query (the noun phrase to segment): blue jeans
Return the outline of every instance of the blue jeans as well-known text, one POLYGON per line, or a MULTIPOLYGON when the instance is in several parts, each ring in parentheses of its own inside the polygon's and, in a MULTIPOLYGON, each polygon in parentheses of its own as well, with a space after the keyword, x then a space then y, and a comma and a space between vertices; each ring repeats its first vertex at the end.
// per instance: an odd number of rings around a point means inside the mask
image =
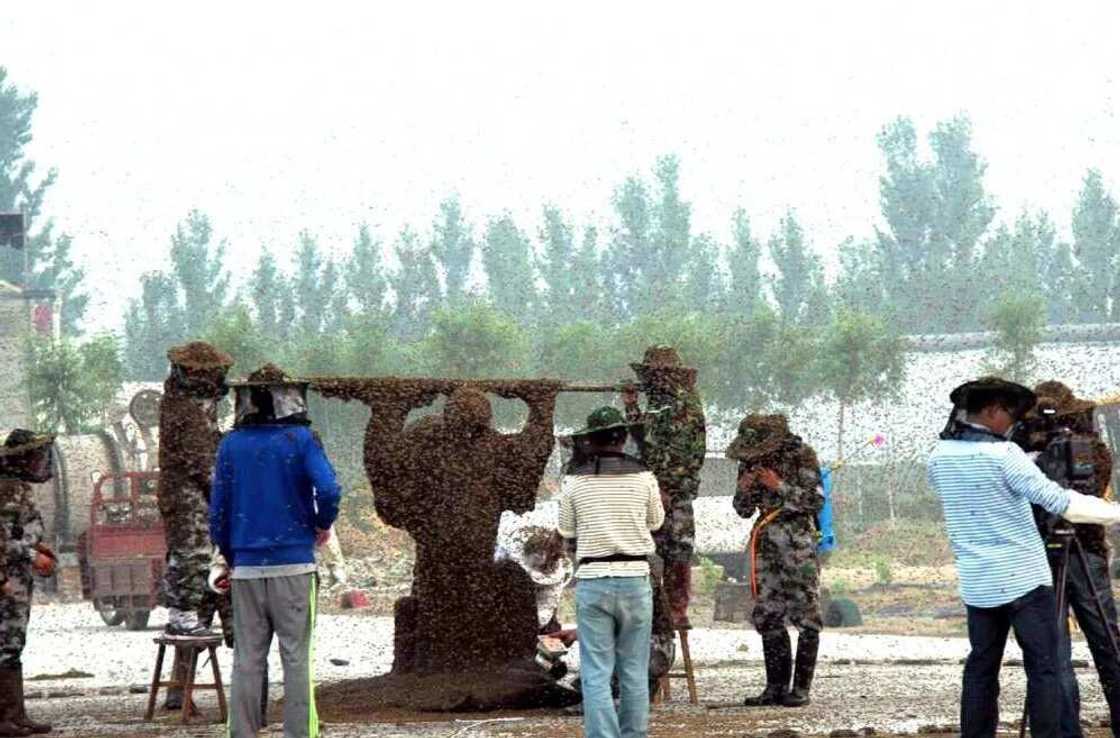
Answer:
POLYGON ((583 725, 586 738, 643 738, 648 735, 649 701, 648 669, 652 620, 652 597, 649 577, 611 577, 578 580, 576 590, 578 638, 580 647, 580 679, 583 698, 583 725), (617 673, 620 690, 620 705, 616 714, 611 694, 611 676, 617 673))
POLYGON ((999 671, 1009 631, 1013 630, 1023 652, 1029 707, 1030 733, 1035 738, 1057 738, 1060 734, 1060 713, 1062 701, 1059 670, 1059 632, 1056 597, 1052 586, 1040 587, 1005 605, 992 608, 967 607, 968 628, 971 651, 965 664, 961 704, 961 738, 992 738, 996 733, 998 721, 999 671))

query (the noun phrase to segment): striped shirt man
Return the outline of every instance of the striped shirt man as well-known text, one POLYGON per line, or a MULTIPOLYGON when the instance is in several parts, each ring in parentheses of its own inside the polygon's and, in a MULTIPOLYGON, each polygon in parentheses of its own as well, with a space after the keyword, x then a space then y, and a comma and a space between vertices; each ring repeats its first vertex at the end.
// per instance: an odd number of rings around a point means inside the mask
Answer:
POLYGON ((1052 578, 1044 547, 1031 511, 1031 502, 1058 516, 1065 513, 1070 503, 1070 491, 1049 480, 1018 446, 1010 442, 973 442, 958 440, 941 440, 929 459, 928 478, 942 501, 946 524, 958 571, 962 601, 973 607, 990 608, 1006 604, 1041 586, 1051 586, 1052 578))
MULTIPOLYGON (((657 479, 638 462, 620 454, 616 458, 606 457, 576 468, 563 479, 559 507, 559 532, 564 538, 577 538, 577 561, 622 555, 645 557, 655 552, 651 531, 660 528, 665 519, 657 479)), ((647 576, 649 572, 648 562, 644 560, 629 561, 600 561, 581 564, 576 573, 576 579, 647 576)))

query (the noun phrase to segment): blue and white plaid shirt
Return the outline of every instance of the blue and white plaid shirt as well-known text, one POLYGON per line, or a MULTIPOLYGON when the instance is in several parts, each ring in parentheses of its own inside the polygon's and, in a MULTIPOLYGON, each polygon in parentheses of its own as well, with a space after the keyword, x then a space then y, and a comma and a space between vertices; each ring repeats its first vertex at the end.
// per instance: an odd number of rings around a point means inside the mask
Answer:
POLYGON ((928 479, 942 501, 944 515, 960 581, 960 594, 966 605, 981 608, 997 607, 1008 603, 1041 586, 1051 586, 1052 578, 1043 543, 1031 511, 1031 502, 1055 514, 1064 514, 1069 504, 1069 492, 1046 477, 1018 446, 1010 442, 942 440, 937 445, 928 462, 928 479))

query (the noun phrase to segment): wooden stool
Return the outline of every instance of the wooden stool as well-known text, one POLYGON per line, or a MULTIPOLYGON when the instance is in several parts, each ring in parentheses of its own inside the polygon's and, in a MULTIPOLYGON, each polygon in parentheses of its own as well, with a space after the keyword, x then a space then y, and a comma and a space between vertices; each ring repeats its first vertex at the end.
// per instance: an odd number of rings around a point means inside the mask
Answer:
POLYGON ((221 634, 194 636, 179 636, 163 634, 152 640, 159 645, 145 721, 152 721, 160 687, 181 687, 184 693, 180 721, 185 724, 190 721, 193 691, 200 689, 209 689, 217 692, 221 723, 227 722, 227 708, 217 656, 217 648, 222 642, 223 638, 221 634), (173 672, 171 681, 161 681, 165 653, 168 646, 182 650, 182 657, 187 665, 185 683, 177 681, 173 672), (213 673, 213 684, 198 684, 194 682, 199 654, 204 650, 208 651, 213 673))
POLYGON ((689 704, 698 705, 698 698, 695 681, 694 671, 689 648, 687 629, 677 629, 676 631, 681 649, 681 655, 684 666, 684 672, 676 672, 670 671, 659 679, 657 693, 654 700, 656 703, 667 702, 671 699, 671 688, 670 683, 671 679, 682 678, 686 680, 689 696, 689 704))

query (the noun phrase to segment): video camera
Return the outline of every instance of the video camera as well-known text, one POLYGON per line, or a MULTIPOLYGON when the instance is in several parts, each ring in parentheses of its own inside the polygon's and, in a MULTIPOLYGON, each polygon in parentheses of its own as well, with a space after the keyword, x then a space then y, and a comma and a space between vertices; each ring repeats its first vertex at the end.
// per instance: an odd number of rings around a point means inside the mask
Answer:
MULTIPOLYGON (((1011 439, 1027 453, 1037 453, 1035 463, 1048 478, 1065 488, 1096 496, 1098 492, 1092 488, 1096 481, 1094 434, 1085 432, 1084 425, 1075 418, 1059 414, 1055 408, 1040 402, 1034 417, 1020 424, 1011 439)), ((1068 535, 1074 529, 1070 523, 1036 506, 1032 506, 1040 531, 1049 539, 1057 535, 1068 535)))

